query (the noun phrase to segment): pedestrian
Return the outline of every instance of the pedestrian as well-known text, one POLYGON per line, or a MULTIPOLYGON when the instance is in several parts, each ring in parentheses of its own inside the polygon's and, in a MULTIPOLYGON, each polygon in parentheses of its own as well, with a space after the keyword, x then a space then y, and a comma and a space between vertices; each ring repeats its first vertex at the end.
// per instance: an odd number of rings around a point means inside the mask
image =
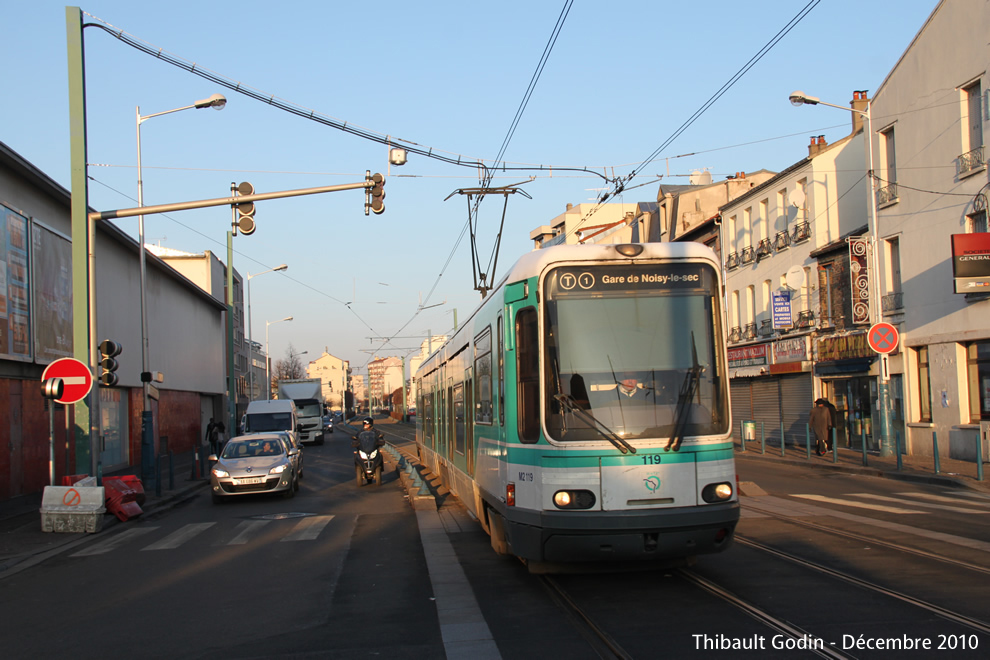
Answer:
POLYGON ((215 427, 216 454, 219 456, 223 449, 226 443, 225 426, 223 422, 218 422, 215 427))
POLYGON ((815 435, 816 443, 816 454, 820 456, 831 450, 831 432, 833 425, 831 411, 828 405, 828 401, 823 398, 819 398, 815 402, 810 414, 809 423, 815 435))
POLYGON ((211 417, 205 431, 204 442, 203 444, 210 447, 211 453, 215 453, 215 439, 214 439, 216 427, 215 419, 211 417))

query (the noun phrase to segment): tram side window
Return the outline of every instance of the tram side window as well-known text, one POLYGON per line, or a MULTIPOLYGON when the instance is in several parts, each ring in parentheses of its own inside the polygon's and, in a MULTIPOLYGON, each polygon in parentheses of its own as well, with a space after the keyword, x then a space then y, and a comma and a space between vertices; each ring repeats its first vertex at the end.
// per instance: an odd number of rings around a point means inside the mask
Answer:
POLYGON ((503 317, 499 315, 497 324, 498 328, 497 346, 496 346, 498 366, 497 386, 498 396, 498 400, 497 405, 499 417, 499 425, 504 426, 505 395, 504 386, 504 338, 503 317))
POLYGON ((454 436, 454 450, 459 454, 465 454, 465 407, 464 384, 459 384, 454 386, 452 394, 453 410, 454 436))
POLYGON ((517 402, 518 434, 522 443, 536 443, 539 438, 539 417, 540 413, 539 396, 538 318, 534 307, 527 307, 517 313, 515 326, 516 338, 517 402))
POLYGON ((475 339, 475 372, 477 380, 475 411, 475 422, 482 424, 491 424, 493 420, 492 395, 492 366, 491 343, 491 331, 489 327, 475 339))

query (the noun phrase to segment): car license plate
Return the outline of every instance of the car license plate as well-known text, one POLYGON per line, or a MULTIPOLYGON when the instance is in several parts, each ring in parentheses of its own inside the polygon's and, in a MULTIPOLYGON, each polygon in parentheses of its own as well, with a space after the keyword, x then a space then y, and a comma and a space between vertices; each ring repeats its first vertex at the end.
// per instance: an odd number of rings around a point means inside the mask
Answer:
POLYGON ((259 484, 263 482, 263 479, 259 477, 251 477, 247 478, 232 479, 234 485, 259 484))

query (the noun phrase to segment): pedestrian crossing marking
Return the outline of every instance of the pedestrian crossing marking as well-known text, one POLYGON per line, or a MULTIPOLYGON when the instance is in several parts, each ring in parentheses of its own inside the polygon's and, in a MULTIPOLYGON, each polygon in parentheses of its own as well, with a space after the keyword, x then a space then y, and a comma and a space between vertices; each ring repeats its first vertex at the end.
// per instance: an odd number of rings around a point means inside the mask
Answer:
POLYGON ((198 523, 188 524, 161 540, 142 549, 142 551, 153 551, 169 549, 173 549, 215 525, 214 521, 205 523, 198 523))
POLYGON ((888 506, 876 504, 872 504, 817 495, 809 494, 794 494, 793 497, 805 499, 819 502, 835 504, 858 508, 862 508, 899 514, 927 514, 928 512, 888 506))
POLYGON ((327 515, 325 516, 313 516, 299 521, 292 532, 280 540, 286 542, 308 540, 315 540, 328 523, 333 519, 334 515, 327 515))
POLYGON ((156 531, 159 527, 135 527, 109 537, 105 540, 87 547, 71 555, 73 557, 90 556, 108 553, 127 542, 151 532, 156 531))
POLYGON ((242 521, 236 528, 237 535, 226 545, 241 545, 245 544, 258 532, 265 526, 271 522, 270 520, 252 520, 248 521, 242 521))
MULTIPOLYGON (((959 513, 974 514, 985 514, 990 513, 990 510, 981 510, 957 506, 950 506, 917 501, 911 503, 911 505, 959 513)), ((879 500, 904 503, 903 499, 888 497, 865 493, 856 493, 851 496, 868 498, 879 500)), ((949 498, 919 493, 901 495, 932 499, 939 501, 958 503, 958 500, 953 500, 949 498)))

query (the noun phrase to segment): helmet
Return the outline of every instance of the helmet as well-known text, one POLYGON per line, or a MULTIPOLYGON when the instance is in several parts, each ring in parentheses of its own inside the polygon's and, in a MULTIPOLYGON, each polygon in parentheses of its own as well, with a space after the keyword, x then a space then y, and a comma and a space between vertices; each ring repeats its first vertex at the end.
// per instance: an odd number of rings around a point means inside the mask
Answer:
POLYGON ((374 420, 370 417, 366 417, 363 421, 364 424, 368 424, 369 426, 373 426, 374 422, 374 420))

